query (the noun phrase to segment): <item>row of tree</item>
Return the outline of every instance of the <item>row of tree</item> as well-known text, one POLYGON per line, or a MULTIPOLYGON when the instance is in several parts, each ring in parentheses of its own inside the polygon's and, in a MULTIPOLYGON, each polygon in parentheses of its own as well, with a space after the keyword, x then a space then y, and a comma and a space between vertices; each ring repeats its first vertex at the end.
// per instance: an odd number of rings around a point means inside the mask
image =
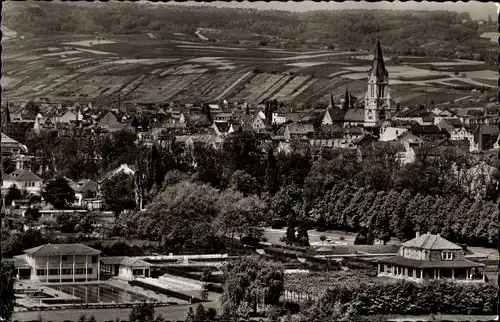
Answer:
POLYGON ((389 241, 391 236, 396 236, 403 241, 415 237, 415 231, 428 232, 439 234, 450 240, 471 245, 479 245, 493 247, 497 244, 499 227, 496 217, 496 204, 478 198, 473 200, 454 196, 441 197, 437 196, 417 194, 413 196, 407 189, 401 192, 395 190, 383 191, 375 191, 368 188, 357 188, 339 185, 332 189, 312 206, 307 219, 312 221, 318 229, 323 228, 346 230, 357 232, 364 229, 372 233, 375 238, 385 243, 389 241))

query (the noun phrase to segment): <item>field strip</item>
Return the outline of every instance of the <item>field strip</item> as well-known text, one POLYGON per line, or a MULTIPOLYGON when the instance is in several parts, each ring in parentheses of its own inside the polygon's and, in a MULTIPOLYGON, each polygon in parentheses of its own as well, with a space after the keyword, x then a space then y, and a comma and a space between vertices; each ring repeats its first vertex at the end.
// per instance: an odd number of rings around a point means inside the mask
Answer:
POLYGON ((307 81, 309 80, 309 76, 297 76, 292 79, 277 93, 271 98, 274 99, 280 99, 284 97, 288 97, 290 95, 295 91, 303 84, 307 81))
POLYGON ((294 79, 294 76, 286 75, 281 79, 273 86, 272 90, 270 89, 266 95, 259 98, 259 101, 263 101, 261 100, 266 99, 268 100, 274 98, 276 95, 278 93, 284 88, 286 87, 288 83, 294 79))
POLYGON ((271 84, 269 85, 266 90, 262 91, 255 99, 258 103, 259 102, 269 97, 280 88, 283 84, 287 82, 288 78, 288 76, 282 75, 277 75, 280 77, 271 84))
POLYGON ((181 81, 176 84, 178 86, 170 87, 169 90, 171 91, 169 91, 164 94, 164 98, 166 99, 170 99, 181 92, 181 91, 194 81, 199 78, 203 74, 192 74, 181 78, 181 81))
POLYGON ((81 52, 74 50, 75 51, 71 50, 73 51, 67 51, 55 53, 44 54, 41 56, 46 57, 60 56, 64 55, 77 54, 81 53, 81 52))
POLYGON ((315 58, 331 56, 337 56, 348 55, 357 54, 357 52, 338 52, 336 53, 317 54, 313 55, 301 55, 289 57, 281 58, 276 58, 273 60, 284 61, 289 61, 305 59, 315 58))
POLYGON ((64 84, 71 82, 76 79, 83 75, 79 74, 70 73, 62 76, 55 79, 50 82, 50 85, 44 87, 42 91, 37 94, 41 95, 47 93, 54 90, 59 87, 64 86, 64 84))
POLYGON ((117 54, 113 53, 101 51, 87 49, 83 49, 79 48, 77 50, 82 52, 86 52, 100 55, 115 55, 117 54))
POLYGON ((244 74, 240 77, 232 84, 225 90, 219 95, 214 99, 217 100, 218 100, 222 98, 235 87, 242 81, 247 78, 250 75, 254 73, 251 71, 250 71, 244 74))
POLYGON ((136 85, 139 85, 142 80, 143 79, 147 76, 145 75, 140 75, 140 76, 131 81, 130 83, 123 88, 121 92, 125 95, 132 91, 133 87, 135 90, 136 85))
POLYGON ((313 85, 318 79, 314 78, 310 78, 309 80, 302 84, 302 85, 296 92, 292 94, 287 98, 284 99, 284 101, 290 101, 299 95, 305 90, 309 87, 313 85))

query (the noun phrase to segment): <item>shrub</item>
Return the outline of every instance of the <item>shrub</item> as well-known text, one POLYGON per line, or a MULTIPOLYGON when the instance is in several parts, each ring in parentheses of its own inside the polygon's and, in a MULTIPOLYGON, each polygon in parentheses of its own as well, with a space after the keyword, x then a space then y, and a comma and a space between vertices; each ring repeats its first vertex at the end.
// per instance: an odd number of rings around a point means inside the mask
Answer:
POLYGON ((345 237, 344 236, 340 236, 339 239, 339 240, 344 241, 345 239, 345 237))
POLYGON ((316 320, 331 319, 348 318, 354 316, 370 316, 380 314, 401 314, 405 315, 446 314, 489 315, 495 314, 496 310, 497 287, 492 284, 464 284, 436 281, 423 284, 417 284, 405 281, 390 283, 378 281, 371 283, 359 283, 347 281, 341 284, 336 284, 315 302, 309 311, 310 317, 316 320))

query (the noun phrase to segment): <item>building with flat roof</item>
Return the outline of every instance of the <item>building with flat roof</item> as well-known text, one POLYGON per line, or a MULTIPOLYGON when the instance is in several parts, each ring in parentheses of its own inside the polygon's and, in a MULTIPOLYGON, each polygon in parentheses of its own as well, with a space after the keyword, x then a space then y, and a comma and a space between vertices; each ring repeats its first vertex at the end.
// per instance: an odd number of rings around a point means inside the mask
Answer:
POLYGON ((420 282, 427 280, 453 280, 459 282, 485 282, 485 276, 484 271, 485 265, 467 260, 463 248, 439 236, 428 233, 420 236, 417 232, 417 237, 402 244, 397 255, 378 260, 378 276, 396 278, 420 282))

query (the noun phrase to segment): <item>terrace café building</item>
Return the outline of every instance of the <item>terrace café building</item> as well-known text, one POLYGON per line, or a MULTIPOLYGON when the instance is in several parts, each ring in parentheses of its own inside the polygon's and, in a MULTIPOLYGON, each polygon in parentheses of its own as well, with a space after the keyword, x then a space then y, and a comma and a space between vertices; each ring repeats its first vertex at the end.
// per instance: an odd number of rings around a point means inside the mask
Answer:
POLYGON ((18 279, 30 280, 34 282, 43 283, 49 283, 53 282, 66 283, 93 281, 99 280, 100 260, 100 251, 81 244, 49 244, 51 243, 25 250, 23 255, 14 256, 13 260, 17 271, 18 279))
POLYGON ((459 246, 439 236, 428 233, 421 235, 417 232, 417 237, 402 244, 396 256, 380 259, 377 263, 379 277, 388 277, 408 280, 418 282, 422 282, 426 280, 452 280, 460 282, 485 282, 484 264, 476 263, 465 259, 464 250, 459 246))

